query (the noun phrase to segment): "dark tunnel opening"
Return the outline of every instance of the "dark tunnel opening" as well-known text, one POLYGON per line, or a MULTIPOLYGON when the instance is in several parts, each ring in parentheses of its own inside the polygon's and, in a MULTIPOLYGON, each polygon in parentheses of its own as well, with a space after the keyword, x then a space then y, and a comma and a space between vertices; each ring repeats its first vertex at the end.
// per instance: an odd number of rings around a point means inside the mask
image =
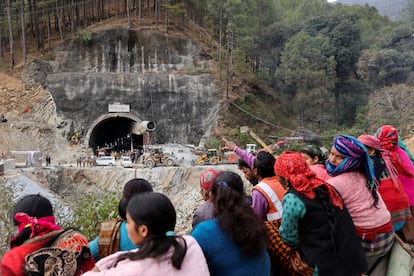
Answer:
POLYGON ((95 153, 98 150, 105 150, 108 155, 112 152, 116 152, 121 153, 131 151, 142 150, 143 146, 143 135, 139 135, 133 134, 131 132, 133 126, 136 121, 129 118, 123 117, 113 117, 104 120, 97 124, 93 130, 90 137, 89 142, 89 147, 93 149, 95 153), (132 142, 132 148, 131 145, 131 140, 132 142))

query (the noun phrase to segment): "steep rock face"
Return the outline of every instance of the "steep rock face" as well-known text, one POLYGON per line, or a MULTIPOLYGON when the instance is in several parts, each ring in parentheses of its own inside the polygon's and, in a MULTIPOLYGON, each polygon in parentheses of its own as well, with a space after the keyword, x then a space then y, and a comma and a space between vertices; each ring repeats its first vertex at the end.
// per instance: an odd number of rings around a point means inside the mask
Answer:
MULTIPOLYGON (((45 66, 46 78, 43 82, 53 97, 56 104, 57 114, 67 121, 72 121, 76 132, 84 135, 97 119, 108 112, 108 104, 119 103, 129 105, 131 113, 142 120, 156 121, 158 125, 154 137, 155 144, 173 141, 184 143, 196 143, 212 128, 219 102, 219 90, 210 72, 211 58, 203 52, 199 46, 187 38, 171 36, 147 30, 133 31, 126 28, 118 28, 93 33, 90 41, 74 40, 56 49, 56 59, 45 66)), ((40 66, 34 66, 36 73, 40 66)), ((37 73, 37 78, 42 75, 37 73)))

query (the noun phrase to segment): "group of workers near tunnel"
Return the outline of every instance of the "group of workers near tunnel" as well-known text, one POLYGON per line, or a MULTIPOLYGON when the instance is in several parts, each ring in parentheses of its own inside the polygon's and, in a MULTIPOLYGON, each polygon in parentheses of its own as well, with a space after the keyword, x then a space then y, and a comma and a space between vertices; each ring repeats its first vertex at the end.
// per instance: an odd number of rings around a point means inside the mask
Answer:
POLYGON ((276 158, 264 150, 254 155, 243 150, 231 141, 223 140, 225 148, 236 152, 239 156, 239 168, 253 185, 251 196, 245 193, 242 179, 239 174, 231 171, 218 171, 212 168, 202 171, 200 175, 200 191, 205 201, 194 213, 191 234, 178 235, 174 232, 177 216, 174 205, 165 194, 153 191, 152 185, 146 179, 134 178, 125 184, 118 208, 120 219, 110 222, 102 222, 100 235, 90 242, 78 229, 62 229, 56 222, 50 201, 41 195, 29 195, 19 199, 12 212, 17 231, 10 241, 10 249, 1 259, 1 275, 46 275, 46 271, 55 271, 59 275, 224 275, 339 275, 347 276, 368 275, 382 257, 390 251, 396 238, 407 244, 414 244, 414 168, 411 155, 399 138, 397 128, 384 124, 373 136, 364 134, 357 138, 343 134, 335 137, 326 162, 320 148, 309 145, 297 151, 285 151, 276 158))

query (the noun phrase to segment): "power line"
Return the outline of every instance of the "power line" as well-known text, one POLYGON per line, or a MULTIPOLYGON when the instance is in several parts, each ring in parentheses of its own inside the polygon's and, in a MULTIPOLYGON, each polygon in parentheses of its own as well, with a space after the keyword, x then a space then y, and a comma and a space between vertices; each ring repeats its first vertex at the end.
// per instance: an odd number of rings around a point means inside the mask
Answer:
POLYGON ((277 128, 291 132, 295 132, 295 130, 289 129, 275 124, 265 120, 249 112, 236 104, 229 100, 227 100, 228 102, 229 103, 238 109, 242 111, 252 117, 264 123, 272 126, 276 128, 277 128))

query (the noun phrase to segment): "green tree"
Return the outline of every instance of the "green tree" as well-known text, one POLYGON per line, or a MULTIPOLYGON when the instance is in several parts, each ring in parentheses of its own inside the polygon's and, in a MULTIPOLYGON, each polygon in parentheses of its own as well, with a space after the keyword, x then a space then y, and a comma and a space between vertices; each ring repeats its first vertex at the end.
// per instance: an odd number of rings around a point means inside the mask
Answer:
POLYGON ((326 121, 326 112, 329 106, 329 92, 334 88, 336 80, 334 50, 328 38, 322 35, 318 35, 313 37, 304 32, 299 32, 286 43, 285 48, 281 56, 281 62, 276 72, 277 77, 292 93, 295 105, 294 109, 299 116, 301 126, 310 125, 313 127, 324 128, 326 121))
POLYGON ((381 49, 379 50, 364 51, 358 63, 358 74, 366 81, 372 84, 373 89, 380 88, 385 86, 389 86, 395 83, 405 83, 411 74, 412 68, 414 68, 414 51, 408 51, 400 52, 394 49, 381 49))
MULTIPOLYGON (((347 89, 352 86, 347 85, 350 80, 358 77, 357 73, 356 64, 359 58, 362 48, 362 44, 358 27, 358 15, 351 10, 338 9, 316 18, 312 19, 307 23, 306 31, 313 35, 322 34, 328 37, 334 50, 336 66, 335 71, 336 71, 337 81, 335 87, 332 91, 334 102, 334 119, 336 127, 344 123, 354 122, 354 114, 351 115, 340 107, 344 97, 354 92, 347 89)), ((353 102, 352 105, 358 105, 358 102, 353 102)), ((357 106, 351 108, 356 111, 357 106)))
POLYGON ((120 193, 104 190, 106 191, 96 191, 93 193, 85 193, 79 196, 74 196, 69 198, 66 203, 73 208, 74 217, 65 217, 61 214, 56 214, 59 224, 63 227, 75 227, 82 231, 89 239, 94 239, 98 234, 98 227, 100 222, 106 221, 118 217, 118 208, 119 198, 121 197, 120 193))

